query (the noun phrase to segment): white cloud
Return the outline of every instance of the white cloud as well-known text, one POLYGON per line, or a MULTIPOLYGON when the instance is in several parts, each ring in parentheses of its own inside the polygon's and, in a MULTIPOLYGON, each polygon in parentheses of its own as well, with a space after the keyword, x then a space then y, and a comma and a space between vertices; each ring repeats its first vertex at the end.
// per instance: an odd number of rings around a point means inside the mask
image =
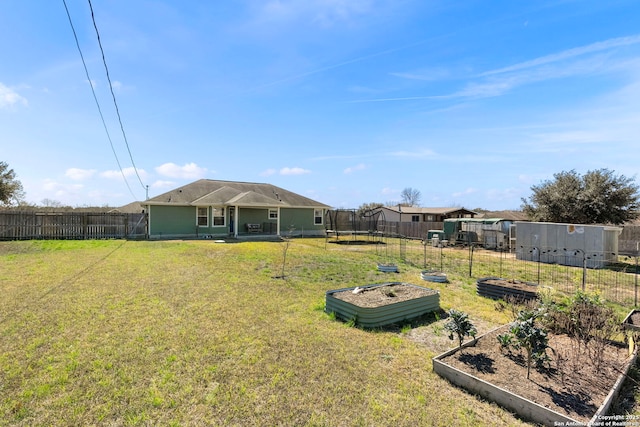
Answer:
MULTIPOLYGON (((480 80, 467 83, 465 87, 460 90, 450 94, 437 96, 421 96, 375 99, 354 102, 380 102, 431 99, 472 98, 483 98, 499 96, 519 86, 547 80, 603 72, 611 72, 620 68, 636 67, 633 61, 615 58, 608 54, 616 48, 640 44, 640 34, 635 36, 615 38, 558 52, 497 69, 488 71, 476 76, 480 80)), ((445 78, 449 75, 446 70, 434 68, 408 72, 397 72, 390 75, 406 79, 417 80, 436 80, 445 78)))
POLYGON ((172 188, 176 186, 177 185, 175 182, 171 181, 162 180, 158 180, 151 184, 151 188, 157 189, 172 188))
POLYGON ((266 170, 259 174, 262 176, 267 177, 273 175, 277 173, 277 170, 271 168, 266 170))
POLYGON ((422 149, 414 151, 407 151, 403 150, 389 153, 390 155, 398 157, 402 157, 423 158, 433 157, 437 154, 433 150, 427 149, 422 149))
MULTIPOLYGON (((123 175, 127 178, 136 176, 136 169, 132 167, 122 169, 122 172, 118 170, 113 170, 101 172, 99 176, 110 179, 119 179, 123 177, 123 175)), ((138 169, 138 174, 142 178, 146 177, 146 173, 143 169, 138 169)))
POLYGON ((478 192, 478 190, 474 188, 470 187, 460 192, 458 192, 452 193, 452 196, 456 198, 459 197, 468 195, 473 194, 478 192))
POLYGON ((612 49, 614 48, 636 44, 640 44, 640 34, 634 36, 615 38, 579 47, 566 50, 553 54, 548 55, 531 60, 494 70, 483 73, 483 75, 491 75, 523 70, 523 69, 536 68, 542 65, 564 61, 579 56, 612 49))
POLYGON ((68 196, 74 196, 78 194, 78 192, 85 187, 81 184, 73 184, 69 185, 60 183, 48 178, 43 181, 42 188, 46 193, 46 198, 62 198, 68 196))
POLYGON ((522 193, 522 189, 514 188, 507 188, 503 189, 490 189, 485 192, 485 195, 488 200, 495 200, 499 201, 508 200, 513 200, 520 201, 520 194, 522 193))
POLYGON ((206 168, 203 168, 194 163, 188 163, 182 166, 169 162, 155 168, 155 169, 158 174, 172 178, 185 179, 199 179, 204 177, 208 171, 206 168))
POLYGON ((114 179, 121 178, 123 175, 121 171, 117 170, 108 170, 110 171, 105 171, 100 173, 100 176, 105 177, 103 178, 114 179))
POLYGON ((311 173, 311 171, 298 167, 288 168, 290 167, 285 167, 279 170, 280 175, 301 175, 311 173))
POLYGON ((381 190, 381 194, 384 195, 396 195, 400 193, 400 191, 387 187, 386 187, 381 190))
POLYGON ((542 174, 537 175, 519 174, 517 180, 518 178, 518 182, 528 185, 531 185, 538 182, 548 178, 547 176, 542 174))
POLYGON ((599 73, 609 73, 627 69, 637 69, 636 61, 623 57, 616 57, 614 49, 618 48, 640 44, 640 34, 635 36, 616 38, 603 41, 562 51, 505 67, 485 72, 479 75, 484 81, 468 83, 465 88, 452 94, 435 98, 455 98, 459 97, 478 98, 499 96, 516 87, 547 80, 599 73))
POLYGON ((360 171, 366 169, 366 166, 362 163, 355 166, 346 168, 343 172, 346 174, 348 174, 352 173, 356 171, 360 171))
POLYGON ((605 142, 610 138, 610 134, 605 134, 601 132, 597 131, 571 130, 566 130, 568 131, 541 133, 532 135, 536 145, 543 144, 554 146, 560 144, 570 144, 601 143, 605 142))
POLYGON ((395 72, 391 73, 392 76, 410 80, 430 81, 434 81, 446 79, 451 77, 451 71, 447 69, 440 67, 435 67, 431 68, 426 68, 410 72, 395 72))
POLYGON ((79 181, 88 179, 92 177, 96 172, 96 170, 92 169, 68 168, 65 173, 65 176, 73 180, 79 181))
POLYGON ((90 200, 91 204, 100 205, 104 205, 108 206, 109 204, 104 201, 108 200, 122 197, 126 194, 119 192, 100 190, 92 190, 87 193, 87 195, 90 200))
MULTIPOLYGON (((486 98, 500 96, 517 87, 548 80, 578 76, 617 72, 627 70, 638 70, 638 65, 635 57, 616 55, 616 49, 640 44, 640 34, 634 36, 615 38, 550 54, 504 67, 488 71, 475 76, 461 89, 452 93, 443 95, 425 95, 401 97, 394 97, 352 101, 353 103, 366 102, 383 102, 440 99, 473 98, 486 98)), ((396 77, 413 80, 436 80, 448 77, 447 70, 434 68, 409 72, 398 72, 390 74, 396 77)))
POLYGON ((19 94, 12 89, 0 83, 0 108, 8 108, 12 107, 17 104, 21 104, 25 106, 28 104, 27 100, 19 94))
POLYGON ((373 4, 374 0, 306 0, 302 1, 294 0, 272 0, 262 4, 258 11, 257 21, 263 24, 270 23, 277 23, 280 25, 290 22, 312 22, 321 26, 328 27, 340 22, 350 23, 359 17, 367 14, 376 10, 373 4))

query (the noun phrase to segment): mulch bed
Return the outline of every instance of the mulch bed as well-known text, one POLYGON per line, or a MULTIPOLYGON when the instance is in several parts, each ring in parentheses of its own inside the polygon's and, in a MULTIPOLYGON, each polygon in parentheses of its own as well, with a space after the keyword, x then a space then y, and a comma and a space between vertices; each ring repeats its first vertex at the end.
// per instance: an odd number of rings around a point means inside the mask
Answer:
POLYGON ((468 347, 442 359, 443 362, 465 372, 579 421, 588 422, 603 402, 615 383, 628 359, 628 350, 625 345, 612 343, 605 346, 603 354, 603 363, 598 367, 594 365, 592 357, 585 351, 579 351, 576 341, 565 335, 549 334, 549 348, 547 352, 551 359, 544 368, 536 369, 532 365, 530 379, 526 378, 526 367, 525 356, 516 350, 502 352, 496 336, 507 331, 507 327, 492 331, 479 338, 475 346, 468 347))
POLYGON ((395 303, 419 298, 436 294, 438 292, 431 289, 415 286, 411 286, 401 283, 394 283, 388 285, 370 288, 364 288, 362 292, 354 294, 352 290, 347 290, 334 293, 333 296, 334 297, 360 307, 378 307, 395 303))

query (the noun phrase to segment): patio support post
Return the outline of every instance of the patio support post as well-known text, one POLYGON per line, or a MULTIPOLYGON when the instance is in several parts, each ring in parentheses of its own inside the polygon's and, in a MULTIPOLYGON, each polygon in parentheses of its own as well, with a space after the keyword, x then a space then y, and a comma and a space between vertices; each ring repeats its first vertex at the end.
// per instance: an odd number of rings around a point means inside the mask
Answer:
POLYGON ((280 236, 281 234, 281 210, 279 206, 277 209, 277 235, 280 236))
POLYGON ((234 206, 234 238, 237 238, 238 236, 239 222, 240 211, 239 213, 239 206, 235 205, 237 206, 234 206))
POLYGON ((637 307, 638 305, 638 259, 640 255, 637 250, 636 252, 635 263, 635 279, 634 288, 635 292, 634 301, 634 306, 637 307))

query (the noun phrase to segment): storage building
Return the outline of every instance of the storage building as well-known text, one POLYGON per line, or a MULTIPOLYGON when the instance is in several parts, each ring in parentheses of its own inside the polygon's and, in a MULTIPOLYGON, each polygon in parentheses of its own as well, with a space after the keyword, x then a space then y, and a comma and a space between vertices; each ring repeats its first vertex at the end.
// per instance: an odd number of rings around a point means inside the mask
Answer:
POLYGON ((623 228, 611 226, 570 224, 539 222, 529 222, 515 221, 515 250, 517 259, 573 266, 585 266, 589 268, 599 268, 617 260, 618 250, 618 239, 623 228))

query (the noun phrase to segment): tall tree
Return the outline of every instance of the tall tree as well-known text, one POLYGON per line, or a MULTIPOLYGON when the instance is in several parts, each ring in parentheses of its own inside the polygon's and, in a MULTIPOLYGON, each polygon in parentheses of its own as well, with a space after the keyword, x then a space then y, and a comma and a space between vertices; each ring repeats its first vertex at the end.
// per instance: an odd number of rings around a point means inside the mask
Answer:
POLYGON ((12 168, 11 170, 7 163, 0 161, 0 205, 7 205, 16 204, 20 202, 24 196, 22 185, 20 181, 16 179, 16 175, 12 168))
POLYGON ((419 190, 411 188, 412 187, 408 187, 401 191, 402 204, 408 206, 416 206, 420 204, 421 194, 419 190))
POLYGON ((533 221, 542 221, 566 223, 597 224, 620 224, 640 217, 640 196, 638 192, 639 187, 634 180, 623 175, 615 175, 613 171, 606 169, 592 170, 581 176, 574 170, 561 172, 554 175, 554 180, 548 180, 539 185, 535 185, 531 187, 533 193, 528 199, 522 198, 522 209, 533 221))

